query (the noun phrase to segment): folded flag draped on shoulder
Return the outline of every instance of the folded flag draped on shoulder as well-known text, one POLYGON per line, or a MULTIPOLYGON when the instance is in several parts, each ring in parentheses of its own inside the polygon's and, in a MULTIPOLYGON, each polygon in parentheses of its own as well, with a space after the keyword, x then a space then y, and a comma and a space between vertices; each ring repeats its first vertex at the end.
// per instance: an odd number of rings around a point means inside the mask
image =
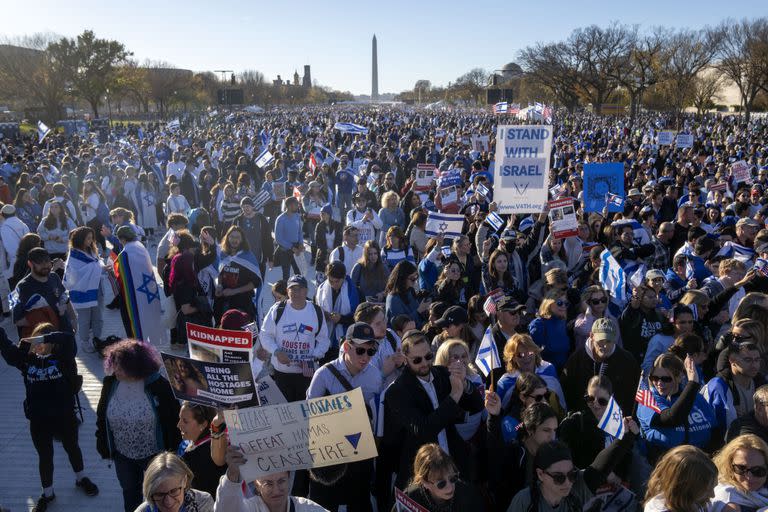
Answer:
POLYGON ((755 255, 755 249, 741 245, 736 242, 729 241, 724 243, 723 247, 720 250, 717 255, 736 259, 744 263, 747 263, 754 259, 755 255))
POLYGON ((71 301, 74 308, 79 309, 98 306, 98 294, 101 276, 103 269, 98 258, 74 248, 70 252, 65 266, 63 283, 69 291, 71 301))
POLYGON ((179 119, 174 119, 167 124, 167 129, 172 132, 175 132, 180 130, 180 123, 179 119))
POLYGON ((274 156, 270 153, 268 149, 264 149, 256 158, 255 163, 258 167, 263 168, 269 165, 275 160, 274 156))
POLYGON ((492 336, 484 336, 479 347, 475 362, 480 371, 487 377, 493 369, 502 367, 501 361, 496 344, 494 341, 492 336))
POLYGON ((42 143, 45 138, 51 133, 51 129, 41 121, 37 121, 37 128, 39 139, 39 143, 42 143))
POLYGON ((361 134, 363 135, 368 134, 368 128, 352 123, 337 122, 334 126, 334 129, 341 131, 342 133, 357 134, 361 134))
POLYGON ((623 421, 623 414, 619 406, 612 395, 598 424, 600 429, 617 439, 622 439, 624 434, 623 421))
POLYGON ((458 238, 461 234, 464 221, 464 215, 458 214, 446 214, 433 212, 429 212, 425 231, 428 236, 436 236, 442 234, 447 238, 458 238))
POLYGON ((626 275, 624 270, 613 256, 609 250, 605 249, 600 255, 601 262, 599 272, 599 279, 600 283, 605 290, 609 292, 613 302, 621 308, 626 304, 627 298, 626 275))

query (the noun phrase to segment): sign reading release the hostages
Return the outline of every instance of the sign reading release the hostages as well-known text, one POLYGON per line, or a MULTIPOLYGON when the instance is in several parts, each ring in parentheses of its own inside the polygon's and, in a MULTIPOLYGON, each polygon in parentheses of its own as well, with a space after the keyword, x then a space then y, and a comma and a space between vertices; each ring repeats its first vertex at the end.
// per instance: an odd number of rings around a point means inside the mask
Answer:
POLYGON ((499 207, 499 213, 540 213, 548 201, 548 179, 552 140, 552 127, 540 125, 509 125, 498 127, 494 173, 494 198, 499 207))

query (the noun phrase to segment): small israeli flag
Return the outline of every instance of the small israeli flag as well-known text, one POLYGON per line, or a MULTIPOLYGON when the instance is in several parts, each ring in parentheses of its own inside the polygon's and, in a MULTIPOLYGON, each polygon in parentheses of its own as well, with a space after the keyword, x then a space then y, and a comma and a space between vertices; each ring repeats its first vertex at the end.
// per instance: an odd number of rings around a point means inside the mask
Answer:
POLYGON ((606 204, 622 208, 624 207, 624 198, 618 195, 610 193, 606 193, 606 204))
POLYGON ((171 121, 167 124, 167 129, 172 132, 175 132, 180 130, 180 122, 178 118, 171 121))
POLYGON ((693 279, 695 276, 695 269, 693 264, 691 260, 687 258, 686 263, 686 279, 689 280, 693 279))
POLYGON ((264 168, 270 164, 275 160, 274 156, 270 153, 268 149, 264 149, 258 156, 255 162, 258 167, 264 168))
POLYGON ((338 122, 334 125, 334 129, 342 132, 343 133, 356 134, 360 134, 364 135, 368 133, 368 128, 352 123, 346 123, 338 122))
POLYGON ((42 143, 46 136, 47 136, 51 133, 51 129, 41 121, 37 121, 37 127, 39 138, 39 143, 42 143))
POLYGON ((458 238, 461 234, 464 221, 464 215, 458 214, 448 214, 429 212, 425 229, 425 233, 429 236, 436 236, 442 234, 447 238, 458 238))
POLYGON ((613 437, 617 439, 622 439, 624 434, 623 421, 623 413, 613 397, 612 395, 598 424, 599 428, 613 437))
POLYGON ((605 249, 600 255, 601 263, 599 270, 599 281, 602 287, 609 292, 612 300, 616 305, 623 308, 627 301, 626 275, 624 270, 613 256, 609 250, 605 249))
POLYGON ((491 336, 484 336, 479 347, 475 362, 477 366, 486 377, 490 374, 492 369, 499 368, 502 366, 501 361, 496 344, 491 336))
POLYGON ((482 183, 478 183, 477 186, 476 191, 487 199, 489 195, 489 189, 482 183))
POLYGON ((490 225, 493 231, 495 232, 499 231, 504 224, 503 219, 495 212, 490 212, 486 218, 486 222, 490 225))

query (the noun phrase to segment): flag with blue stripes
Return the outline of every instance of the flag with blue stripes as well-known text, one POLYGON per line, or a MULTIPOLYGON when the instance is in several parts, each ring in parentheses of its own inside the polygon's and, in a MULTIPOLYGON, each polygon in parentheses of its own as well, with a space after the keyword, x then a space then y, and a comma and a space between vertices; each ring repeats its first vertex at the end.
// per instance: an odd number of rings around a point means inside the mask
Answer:
POLYGON ((619 195, 610 193, 606 193, 606 204, 622 208, 624 207, 624 198, 619 195))
POLYGON ((504 224, 503 219, 495 212, 490 212, 486 218, 486 222, 492 227, 493 233, 499 231, 504 224))
POLYGON ((464 221, 464 215, 460 214, 448 214, 433 212, 429 212, 426 225, 425 233, 429 236, 436 236, 442 234, 447 238, 458 238, 461 234, 464 221))
POLYGON ((180 130, 180 123, 179 119, 174 119, 167 124, 167 129, 172 132, 175 132, 180 130))
POLYGON ((269 139, 269 135, 267 130, 263 129, 260 133, 260 139, 262 147, 268 145, 269 139))
POLYGON ((616 402, 613 396, 611 396, 604 412, 598 424, 600 429, 617 439, 622 439, 624 434, 623 421, 623 414, 619 406, 616 402))
POLYGON ((493 336, 484 336, 478 349, 478 352, 475 360, 475 364, 486 377, 490 374, 492 369, 499 368, 502 366, 501 361, 496 344, 493 340, 493 336))
POLYGON ((258 156, 255 161, 255 164, 260 168, 264 168, 269 165, 275 160, 274 156, 270 153, 268 149, 264 149, 258 156))
POLYGON ((352 123, 338 122, 334 125, 334 129, 343 132, 341 133, 357 134, 361 134, 363 135, 368 134, 368 128, 352 123))
POLYGON ((37 123, 37 128, 39 139, 39 143, 42 143, 45 138, 51 133, 51 129, 41 121, 39 120, 37 123))
POLYGON ((626 273, 608 249, 605 249, 600 255, 601 262, 599 272, 599 280, 602 287, 609 292, 613 303, 622 308, 626 305, 627 299, 626 273))
POLYGON ((498 115, 507 113, 508 107, 508 102, 499 102, 494 105, 493 110, 494 114, 498 115))

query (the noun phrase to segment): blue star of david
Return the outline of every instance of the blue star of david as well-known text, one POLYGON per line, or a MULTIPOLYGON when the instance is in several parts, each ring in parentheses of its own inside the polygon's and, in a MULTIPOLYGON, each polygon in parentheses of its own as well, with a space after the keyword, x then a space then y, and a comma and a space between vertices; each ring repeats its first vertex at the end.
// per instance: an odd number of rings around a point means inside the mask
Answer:
POLYGON ((448 227, 447 223, 446 222, 442 222, 439 226, 439 230, 441 233, 446 231, 448 227))
POLYGON ((159 290, 155 281, 154 276, 142 273, 142 283, 136 290, 141 293, 146 294, 147 298, 147 302, 151 304, 154 299, 160 300, 159 290), (154 284, 155 292, 150 291, 149 284, 154 284))
POLYGON ((154 197, 150 196, 146 196, 145 199, 146 205, 149 206, 154 206, 155 204, 155 202, 154 197))
POLYGON ((621 418, 617 411, 612 414, 612 419, 615 421, 621 421, 621 418))

